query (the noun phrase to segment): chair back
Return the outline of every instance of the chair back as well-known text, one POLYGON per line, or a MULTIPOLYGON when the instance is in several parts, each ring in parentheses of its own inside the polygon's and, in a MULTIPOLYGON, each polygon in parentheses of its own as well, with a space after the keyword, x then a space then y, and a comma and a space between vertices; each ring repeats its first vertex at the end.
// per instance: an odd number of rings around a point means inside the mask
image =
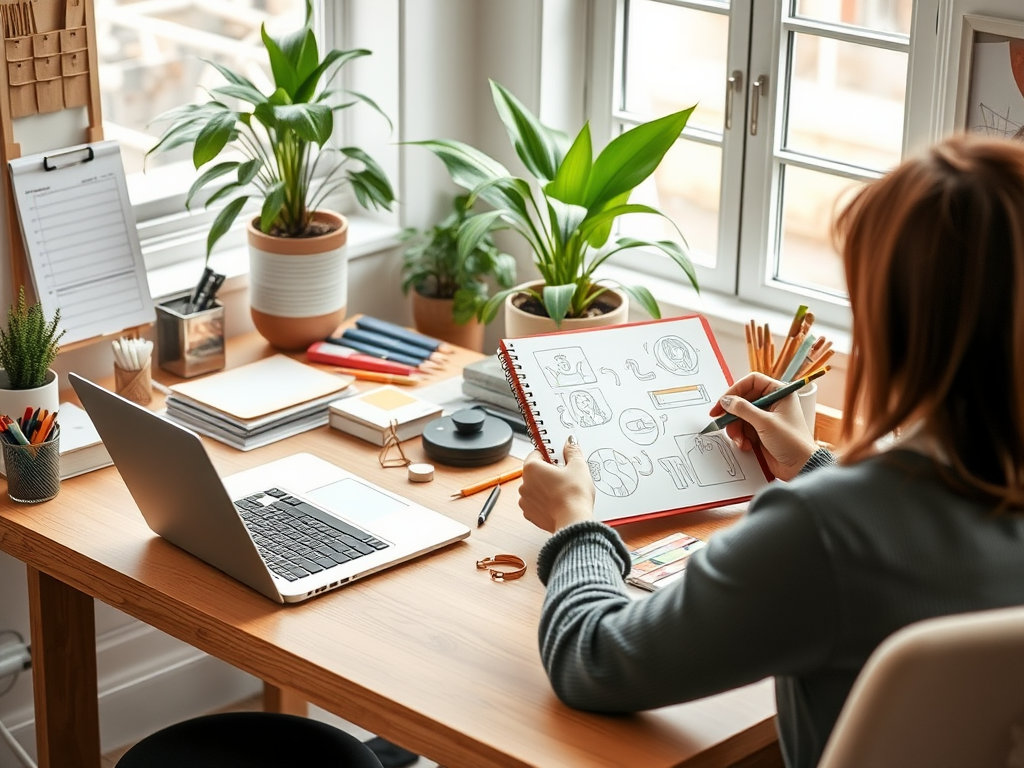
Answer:
POLYGON ((857 679, 825 749, 819 768, 1024 768, 1024 606, 929 619, 898 630, 875 650, 857 679))

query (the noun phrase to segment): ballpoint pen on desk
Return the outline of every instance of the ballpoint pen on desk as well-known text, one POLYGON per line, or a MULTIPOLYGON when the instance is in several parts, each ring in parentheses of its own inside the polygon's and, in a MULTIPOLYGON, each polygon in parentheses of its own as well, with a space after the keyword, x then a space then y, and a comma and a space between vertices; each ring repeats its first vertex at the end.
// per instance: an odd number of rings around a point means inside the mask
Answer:
POLYGON ((478 515, 477 522, 477 527, 480 527, 487 519, 494 507, 501 490, 501 485, 495 485, 486 500, 481 510, 478 515))
POLYGON ((339 344, 384 360, 393 361, 424 370, 439 370, 440 366, 427 360, 385 350, 373 345, 340 336, 326 338, 329 343, 339 344))
POLYGON ((215 273, 205 295, 200 297, 196 307, 196 311, 205 311, 213 306, 217 293, 225 281, 225 275, 219 273, 215 273))
POLYGON ((340 343, 340 337, 335 341, 314 342, 307 350, 307 359, 311 362, 405 376, 410 376, 419 372, 417 367, 389 360, 384 360, 378 357, 360 352, 340 343))
POLYGON ((515 469, 507 472, 484 480, 461 489, 458 493, 452 494, 452 498, 459 498, 466 497, 487 489, 518 478, 522 476, 523 470, 521 466, 515 469))
POLYGON ((342 339, 346 341, 354 341, 372 345, 388 351, 395 352, 422 360, 429 360, 443 363, 445 356, 435 352, 431 352, 423 347, 403 341, 394 337, 358 328, 346 328, 341 335, 342 339))
POLYGON ((432 352, 436 351, 445 354, 453 352, 451 346, 442 341, 410 330, 398 325, 369 316, 362 316, 356 320, 356 326, 362 329, 390 336, 399 340, 422 347, 432 352))
MULTIPOLYGON (((810 382, 824 375, 831 367, 826 365, 810 374, 787 384, 781 388, 751 402, 751 404, 761 409, 766 409, 773 404, 804 387, 810 382)), ((700 431, 700 435, 720 430, 739 418, 735 415, 727 413, 713 421, 700 431)))

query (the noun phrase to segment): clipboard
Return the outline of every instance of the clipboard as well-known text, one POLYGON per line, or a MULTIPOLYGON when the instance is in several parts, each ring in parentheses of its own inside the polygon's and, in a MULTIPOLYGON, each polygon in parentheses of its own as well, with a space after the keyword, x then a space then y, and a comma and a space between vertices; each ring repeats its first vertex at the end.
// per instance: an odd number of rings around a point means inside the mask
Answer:
POLYGON ((47 317, 53 317, 59 308, 66 344, 111 335, 155 322, 155 314, 118 143, 112 140, 71 147, 60 151, 17 158, 8 163, 16 207, 34 291, 47 317))

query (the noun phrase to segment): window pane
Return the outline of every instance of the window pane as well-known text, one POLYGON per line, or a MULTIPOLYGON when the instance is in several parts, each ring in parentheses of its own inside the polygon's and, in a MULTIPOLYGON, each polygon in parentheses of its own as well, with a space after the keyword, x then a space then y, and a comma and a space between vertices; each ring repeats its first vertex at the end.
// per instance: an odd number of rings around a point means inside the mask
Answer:
MULTIPOLYGON (((167 124, 147 126, 155 116, 175 106, 209 99, 203 88, 212 88, 224 84, 222 76, 200 59, 212 59, 250 78, 262 89, 269 83, 265 51, 259 34, 264 21, 272 34, 298 29, 304 21, 304 0, 174 0, 156 3, 127 0, 96 0, 99 70, 105 138, 119 140, 127 173, 141 172, 143 157, 167 124)), ((189 158, 188 148, 152 157, 145 164, 150 168, 189 158)))
POLYGON ((864 183, 846 178, 785 165, 780 172, 782 180, 782 228, 780 253, 774 275, 780 281, 804 287, 812 287, 842 295, 846 294, 845 281, 841 259, 833 247, 831 240, 831 225, 834 215, 864 183))
MULTIPOLYGON (((710 268, 715 265, 718 241, 719 211, 722 152, 719 147, 681 139, 675 143, 653 175, 634 191, 629 202, 649 205, 663 212, 675 222, 690 247, 693 261, 710 268)), ((661 217, 637 214, 622 217, 619 234, 651 240, 668 239, 678 242, 679 236, 672 224, 661 217)))
POLYGON ((900 162, 901 154, 908 58, 906 54, 804 34, 795 34, 794 38, 788 111, 784 143, 787 149, 876 170, 887 170, 900 162))
POLYGON ((912 18, 913 0, 795 0, 795 15, 807 19, 894 33, 909 34, 912 18))
POLYGON ((644 116, 658 116, 699 104, 688 124, 721 132, 723 128, 726 72, 726 55, 728 47, 728 16, 687 9, 647 0, 629 0, 626 46, 625 110, 644 116))

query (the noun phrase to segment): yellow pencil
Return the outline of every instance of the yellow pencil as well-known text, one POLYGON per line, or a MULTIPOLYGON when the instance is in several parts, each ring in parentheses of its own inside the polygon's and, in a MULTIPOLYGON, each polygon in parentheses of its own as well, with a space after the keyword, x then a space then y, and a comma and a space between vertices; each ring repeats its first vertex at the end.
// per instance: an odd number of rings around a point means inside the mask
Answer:
POLYGON ((524 468, 520 467, 504 473, 484 480, 461 489, 458 493, 452 495, 453 498, 464 497, 471 495, 503 483, 521 477, 524 468))

